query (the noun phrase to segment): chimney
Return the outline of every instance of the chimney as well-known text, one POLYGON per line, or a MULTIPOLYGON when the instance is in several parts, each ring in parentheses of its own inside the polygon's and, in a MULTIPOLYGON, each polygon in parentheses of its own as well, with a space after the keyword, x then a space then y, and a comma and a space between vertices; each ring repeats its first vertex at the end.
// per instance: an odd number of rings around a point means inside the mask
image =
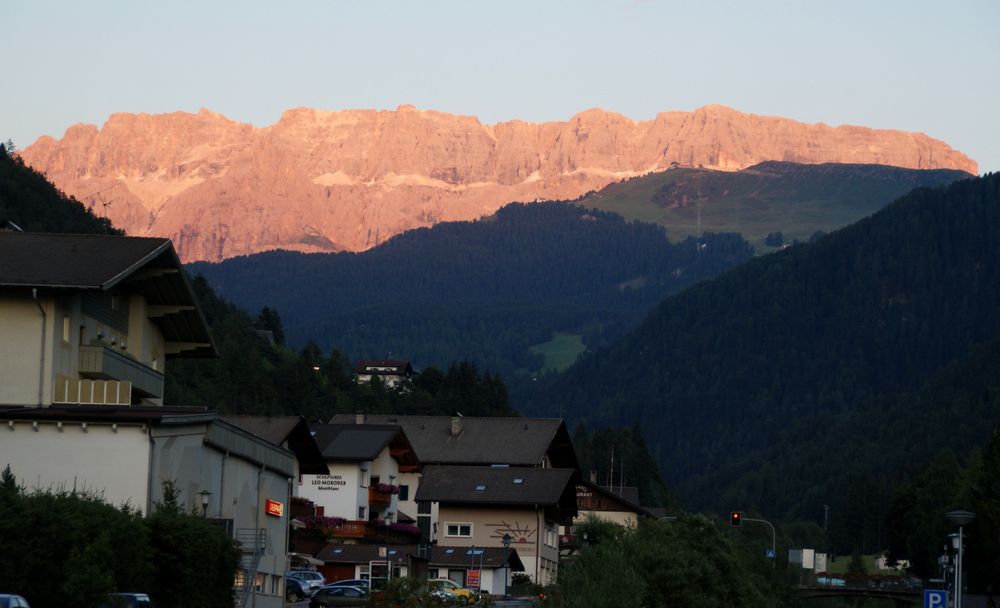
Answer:
POLYGON ((451 430, 450 432, 451 436, 455 437, 461 434, 462 430, 461 417, 459 416, 453 416, 451 419, 451 430))
POLYGON ((363 412, 357 412, 356 415, 355 419, 355 423, 359 425, 362 425, 366 423, 366 414, 363 412))
POLYGON ((597 483, 597 471, 592 469, 590 471, 590 482, 596 485, 597 483))

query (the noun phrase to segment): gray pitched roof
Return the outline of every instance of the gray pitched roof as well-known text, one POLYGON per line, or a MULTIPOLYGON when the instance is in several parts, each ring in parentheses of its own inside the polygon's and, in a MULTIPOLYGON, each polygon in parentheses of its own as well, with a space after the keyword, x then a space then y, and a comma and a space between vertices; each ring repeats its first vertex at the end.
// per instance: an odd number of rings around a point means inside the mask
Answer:
POLYGON ((361 462, 373 460, 388 446, 401 451, 393 456, 403 464, 416 466, 418 463, 407 437, 399 425, 312 424, 310 429, 317 444, 327 461, 361 462))
POLYGON ((575 471, 570 469, 510 467, 454 466, 429 466, 424 469, 415 500, 449 503, 496 505, 529 505, 554 506, 571 502, 575 510, 575 471))
MULTIPOLYGON (((327 563, 343 563, 364 564, 377 560, 382 559, 379 554, 379 549, 387 546, 382 544, 350 544, 329 543, 315 557, 327 563)), ((388 545, 388 557, 396 564, 406 564, 409 557, 417 554, 417 545, 388 545)))
POLYGON ((454 567, 469 568, 473 563, 477 569, 481 563, 484 568, 502 568, 509 565, 512 571, 524 571, 524 566, 515 548, 491 547, 442 546, 436 545, 431 548, 430 558, 427 564, 431 567, 454 567))
POLYGON ((169 239, 118 236, 0 232, 0 288, 79 291, 106 291, 117 288, 144 296, 149 304, 163 309, 154 320, 168 342, 199 344, 203 346, 186 350, 180 356, 217 356, 206 322, 196 304, 195 296, 169 239))
POLYGON ((0 285, 9 286, 49 287, 83 289, 107 289, 171 247, 170 239, 97 235, 23 233, 12 232, 0 234, 0 285))
MULTIPOLYGON (((420 461, 425 464, 505 464, 517 466, 538 466, 548 452, 553 457, 553 466, 576 468, 577 463, 568 434, 561 419, 540 418, 464 417, 457 418, 462 430, 456 435, 452 435, 452 416, 437 416, 371 415, 366 417, 366 424, 397 424, 402 426, 420 461)), ((355 415, 335 415, 332 422, 343 424, 355 423, 355 415)))
POLYGON ((260 416, 228 415, 218 418, 280 447, 287 442, 287 448, 295 454, 299 464, 301 473, 312 474, 325 474, 329 472, 326 462, 304 419, 300 416, 260 416))

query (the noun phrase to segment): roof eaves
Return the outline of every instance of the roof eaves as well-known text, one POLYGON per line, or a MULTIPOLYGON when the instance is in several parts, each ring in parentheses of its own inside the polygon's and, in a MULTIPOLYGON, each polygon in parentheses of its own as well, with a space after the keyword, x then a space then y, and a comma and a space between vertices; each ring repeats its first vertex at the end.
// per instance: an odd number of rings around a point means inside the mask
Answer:
MULTIPOLYGON (((172 242, 168 239, 164 239, 163 242, 152 251, 123 270, 118 274, 104 282, 100 289, 106 290, 109 289, 135 272, 150 261, 162 254, 165 249, 172 248, 172 242)), ((174 255, 178 267, 180 268, 179 260, 174 255)))

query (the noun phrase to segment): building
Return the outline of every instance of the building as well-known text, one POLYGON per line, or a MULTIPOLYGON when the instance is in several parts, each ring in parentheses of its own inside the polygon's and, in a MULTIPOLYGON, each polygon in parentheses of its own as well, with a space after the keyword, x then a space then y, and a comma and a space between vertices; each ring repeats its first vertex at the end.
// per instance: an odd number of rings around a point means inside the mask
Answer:
POLYGON ((644 517, 653 517, 652 513, 638 504, 638 489, 634 487, 624 487, 614 491, 591 481, 579 481, 576 486, 576 497, 578 513, 573 522, 575 524, 592 517, 629 527, 637 527, 639 518, 644 517))
POLYGON ((409 379, 413 374, 413 369, 409 361, 397 360, 373 360, 365 359, 357 362, 354 368, 355 379, 359 383, 369 383, 376 375, 387 387, 395 387, 405 380, 409 379))
POLYGON ((298 495, 310 500, 322 509, 322 514, 365 523, 379 520, 383 521, 398 522, 400 500, 409 500, 409 487, 405 484, 400 485, 401 474, 419 473, 420 465, 405 434, 399 425, 357 425, 321 424, 311 427, 314 439, 321 450, 328 470, 322 475, 301 475, 298 495))
POLYGON ((449 466, 435 465, 425 467, 416 498, 417 502, 438 503, 438 517, 433 536, 439 547, 509 547, 515 549, 526 571, 536 583, 547 584, 555 582, 559 556, 559 529, 561 525, 568 525, 577 514, 575 486, 576 471, 572 469, 496 466, 449 466))
MULTIPOLYGON (((331 422, 339 424, 376 425, 384 424, 399 425, 407 436, 420 463, 424 465, 490 466, 558 468, 577 470, 577 459, 568 433, 563 420, 542 418, 380 415, 335 415, 331 422)), ((426 542, 436 540, 432 527, 438 520, 438 506, 434 503, 417 503, 415 497, 421 476, 420 471, 401 472, 398 483, 408 488, 409 499, 400 497, 399 510, 409 516, 414 516, 426 542)))
POLYGON ((427 574, 429 578, 447 578, 462 586, 467 586, 487 592, 495 596, 506 595, 513 572, 523 572, 525 568, 519 557, 516 549, 499 547, 450 547, 435 546, 431 548, 427 574))
POLYGON ((5 232, 0 236, 0 404, 38 406, 64 404, 162 405, 165 365, 168 357, 216 357, 209 333, 169 239, 86 235, 44 234, 5 232))
POLYGON ((127 504, 148 515, 161 500, 163 480, 175 482, 182 506, 217 521, 243 548, 242 572, 236 586, 239 606, 279 608, 284 605, 284 576, 287 566, 288 519, 285 512, 298 473, 324 472, 326 466, 302 418, 219 417, 200 407, 163 406, 163 386, 167 360, 174 357, 209 357, 217 355, 206 324, 169 240, 110 236, 33 234, 0 231, 0 469, 8 465, 26 488, 89 491, 114 504, 127 504))

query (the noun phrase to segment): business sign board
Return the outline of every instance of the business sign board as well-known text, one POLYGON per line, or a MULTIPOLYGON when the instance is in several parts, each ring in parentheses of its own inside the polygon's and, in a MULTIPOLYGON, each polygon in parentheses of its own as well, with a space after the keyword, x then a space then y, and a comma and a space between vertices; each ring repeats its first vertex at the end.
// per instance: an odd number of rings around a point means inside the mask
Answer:
POLYGON ((283 503, 269 499, 266 499, 265 504, 265 511, 267 515, 278 517, 282 517, 284 513, 284 507, 283 503))
POLYGON ((476 569, 467 569, 466 576, 466 587, 470 589, 480 589, 480 570, 476 569))

